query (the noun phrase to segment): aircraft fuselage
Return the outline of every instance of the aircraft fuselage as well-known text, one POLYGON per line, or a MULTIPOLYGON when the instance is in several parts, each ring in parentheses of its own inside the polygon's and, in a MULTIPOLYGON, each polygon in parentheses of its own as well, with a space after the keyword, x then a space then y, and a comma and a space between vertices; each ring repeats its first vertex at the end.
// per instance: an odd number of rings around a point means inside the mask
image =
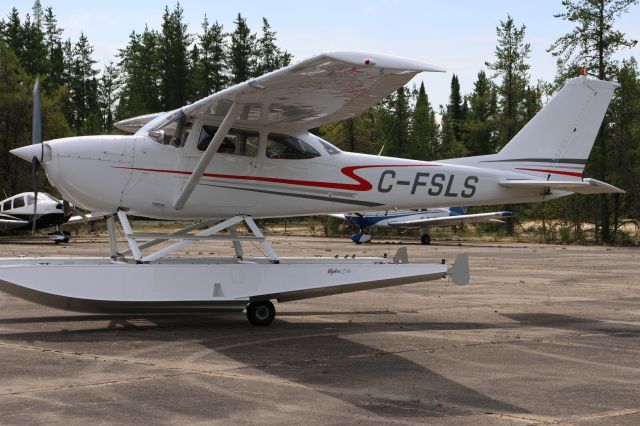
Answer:
MULTIPOLYGON (((286 133, 275 130, 247 131, 254 139, 244 152, 217 152, 183 209, 176 210, 173 204, 202 154, 202 127, 208 124, 195 122, 184 143, 177 145, 160 143, 146 135, 78 137, 45 142, 44 166, 49 179, 65 198, 84 208, 94 211, 114 211, 120 208, 136 215, 169 219, 223 218, 239 214, 266 217, 288 216, 370 210, 410 209, 443 206, 463 206, 542 201, 540 190, 533 189, 527 192, 502 187, 497 182, 509 179, 526 179, 531 177, 521 173, 502 170, 343 152, 310 133, 286 133), (273 135, 283 136, 303 142, 315 152, 306 159, 270 151, 273 135)), ((244 130, 236 129, 239 135, 244 130)))

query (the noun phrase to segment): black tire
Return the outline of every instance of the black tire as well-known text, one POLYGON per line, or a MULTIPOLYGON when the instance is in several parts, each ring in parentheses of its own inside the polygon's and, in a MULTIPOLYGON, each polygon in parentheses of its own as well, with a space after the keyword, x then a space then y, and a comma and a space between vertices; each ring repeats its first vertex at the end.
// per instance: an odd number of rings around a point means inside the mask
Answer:
POLYGON ((425 245, 429 245, 431 241, 429 234, 423 234, 421 238, 421 244, 425 245))
POLYGON ((255 302, 250 302, 246 309, 248 319, 251 324, 255 326, 266 326, 270 325, 273 321, 275 317, 276 311, 273 303, 268 300, 263 301, 255 302))

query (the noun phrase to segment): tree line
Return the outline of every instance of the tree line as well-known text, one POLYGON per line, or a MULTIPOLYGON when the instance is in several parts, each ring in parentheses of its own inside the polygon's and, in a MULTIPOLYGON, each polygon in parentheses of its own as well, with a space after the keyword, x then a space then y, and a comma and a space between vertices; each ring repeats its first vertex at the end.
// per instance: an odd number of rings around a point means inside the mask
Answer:
MULTIPOLYGON (((622 239, 621 226, 640 217, 640 79, 635 58, 615 59, 637 43, 615 28, 617 20, 636 4, 638 0, 563 0, 560 6, 564 11, 549 18, 568 21, 574 28, 546 49, 557 61, 557 75, 551 82, 531 81, 529 60, 532 46, 526 40, 526 27, 508 16, 497 25, 495 54, 480 67, 470 93, 462 93, 458 75, 451 76, 449 103, 433 108, 424 85, 400 88, 360 116, 317 128, 314 132, 348 150, 426 160, 496 153, 539 111, 546 99, 568 79, 579 74, 580 69, 597 78, 618 81, 621 85, 609 109, 584 174, 626 189, 628 193, 593 197, 573 196, 541 204, 504 206, 516 212, 519 221, 543 218, 543 224, 559 223, 572 240, 612 242, 622 239)), ((30 93, 35 75, 43 80, 43 116, 44 138, 114 132, 113 124, 116 120, 143 114, 174 109, 233 85, 289 64, 293 56, 277 44, 276 34, 265 17, 259 32, 252 31, 244 17, 239 13, 230 32, 205 15, 198 34, 190 34, 179 2, 173 8, 165 7, 160 28, 146 28, 140 33, 133 31, 113 61, 99 68, 93 56, 94 48, 84 33, 75 41, 65 38, 52 8, 43 9, 40 0, 36 0, 30 14, 22 18, 14 7, 0 23, 0 170, 4 190, 12 193, 30 188, 29 167, 8 154, 9 149, 27 144, 30 139, 31 102, 30 93)), ((509 234, 522 228, 509 226, 509 234)))

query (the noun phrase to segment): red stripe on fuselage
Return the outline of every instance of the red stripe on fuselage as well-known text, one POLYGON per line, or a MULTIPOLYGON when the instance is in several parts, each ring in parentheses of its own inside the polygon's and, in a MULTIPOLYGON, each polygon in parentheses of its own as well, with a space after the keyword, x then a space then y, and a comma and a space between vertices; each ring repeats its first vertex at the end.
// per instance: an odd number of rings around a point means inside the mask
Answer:
MULTIPOLYGON (((378 165, 356 166, 350 166, 342 168, 341 171, 344 175, 356 181, 356 184, 304 180, 254 176, 234 175, 208 173, 204 173, 202 177, 208 177, 226 179, 279 183, 292 185, 316 187, 345 190, 358 191, 368 191, 372 189, 373 185, 365 179, 355 174, 355 170, 369 168, 380 168, 385 167, 389 168, 408 167, 438 166, 438 164, 426 164, 394 165, 378 165)), ((191 175, 190 171, 129 167, 114 167, 117 168, 131 170, 174 174, 191 175)))
POLYGON ((582 173, 578 172, 557 171, 557 170, 536 169, 530 168, 516 168, 516 170, 519 170, 532 171, 545 173, 556 174, 571 176, 578 177, 582 177, 582 173))

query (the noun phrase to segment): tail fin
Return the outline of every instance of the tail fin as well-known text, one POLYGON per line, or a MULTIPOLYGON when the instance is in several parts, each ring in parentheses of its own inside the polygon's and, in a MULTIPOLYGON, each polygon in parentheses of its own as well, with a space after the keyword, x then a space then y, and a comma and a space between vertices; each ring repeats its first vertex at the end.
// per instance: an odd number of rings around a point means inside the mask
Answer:
POLYGON ((491 163, 492 167, 508 170, 515 170, 545 179, 562 180, 575 180, 580 179, 606 111, 618 83, 592 79, 582 76, 567 81, 563 87, 514 137, 498 154, 488 156, 476 157, 476 162, 491 163))

